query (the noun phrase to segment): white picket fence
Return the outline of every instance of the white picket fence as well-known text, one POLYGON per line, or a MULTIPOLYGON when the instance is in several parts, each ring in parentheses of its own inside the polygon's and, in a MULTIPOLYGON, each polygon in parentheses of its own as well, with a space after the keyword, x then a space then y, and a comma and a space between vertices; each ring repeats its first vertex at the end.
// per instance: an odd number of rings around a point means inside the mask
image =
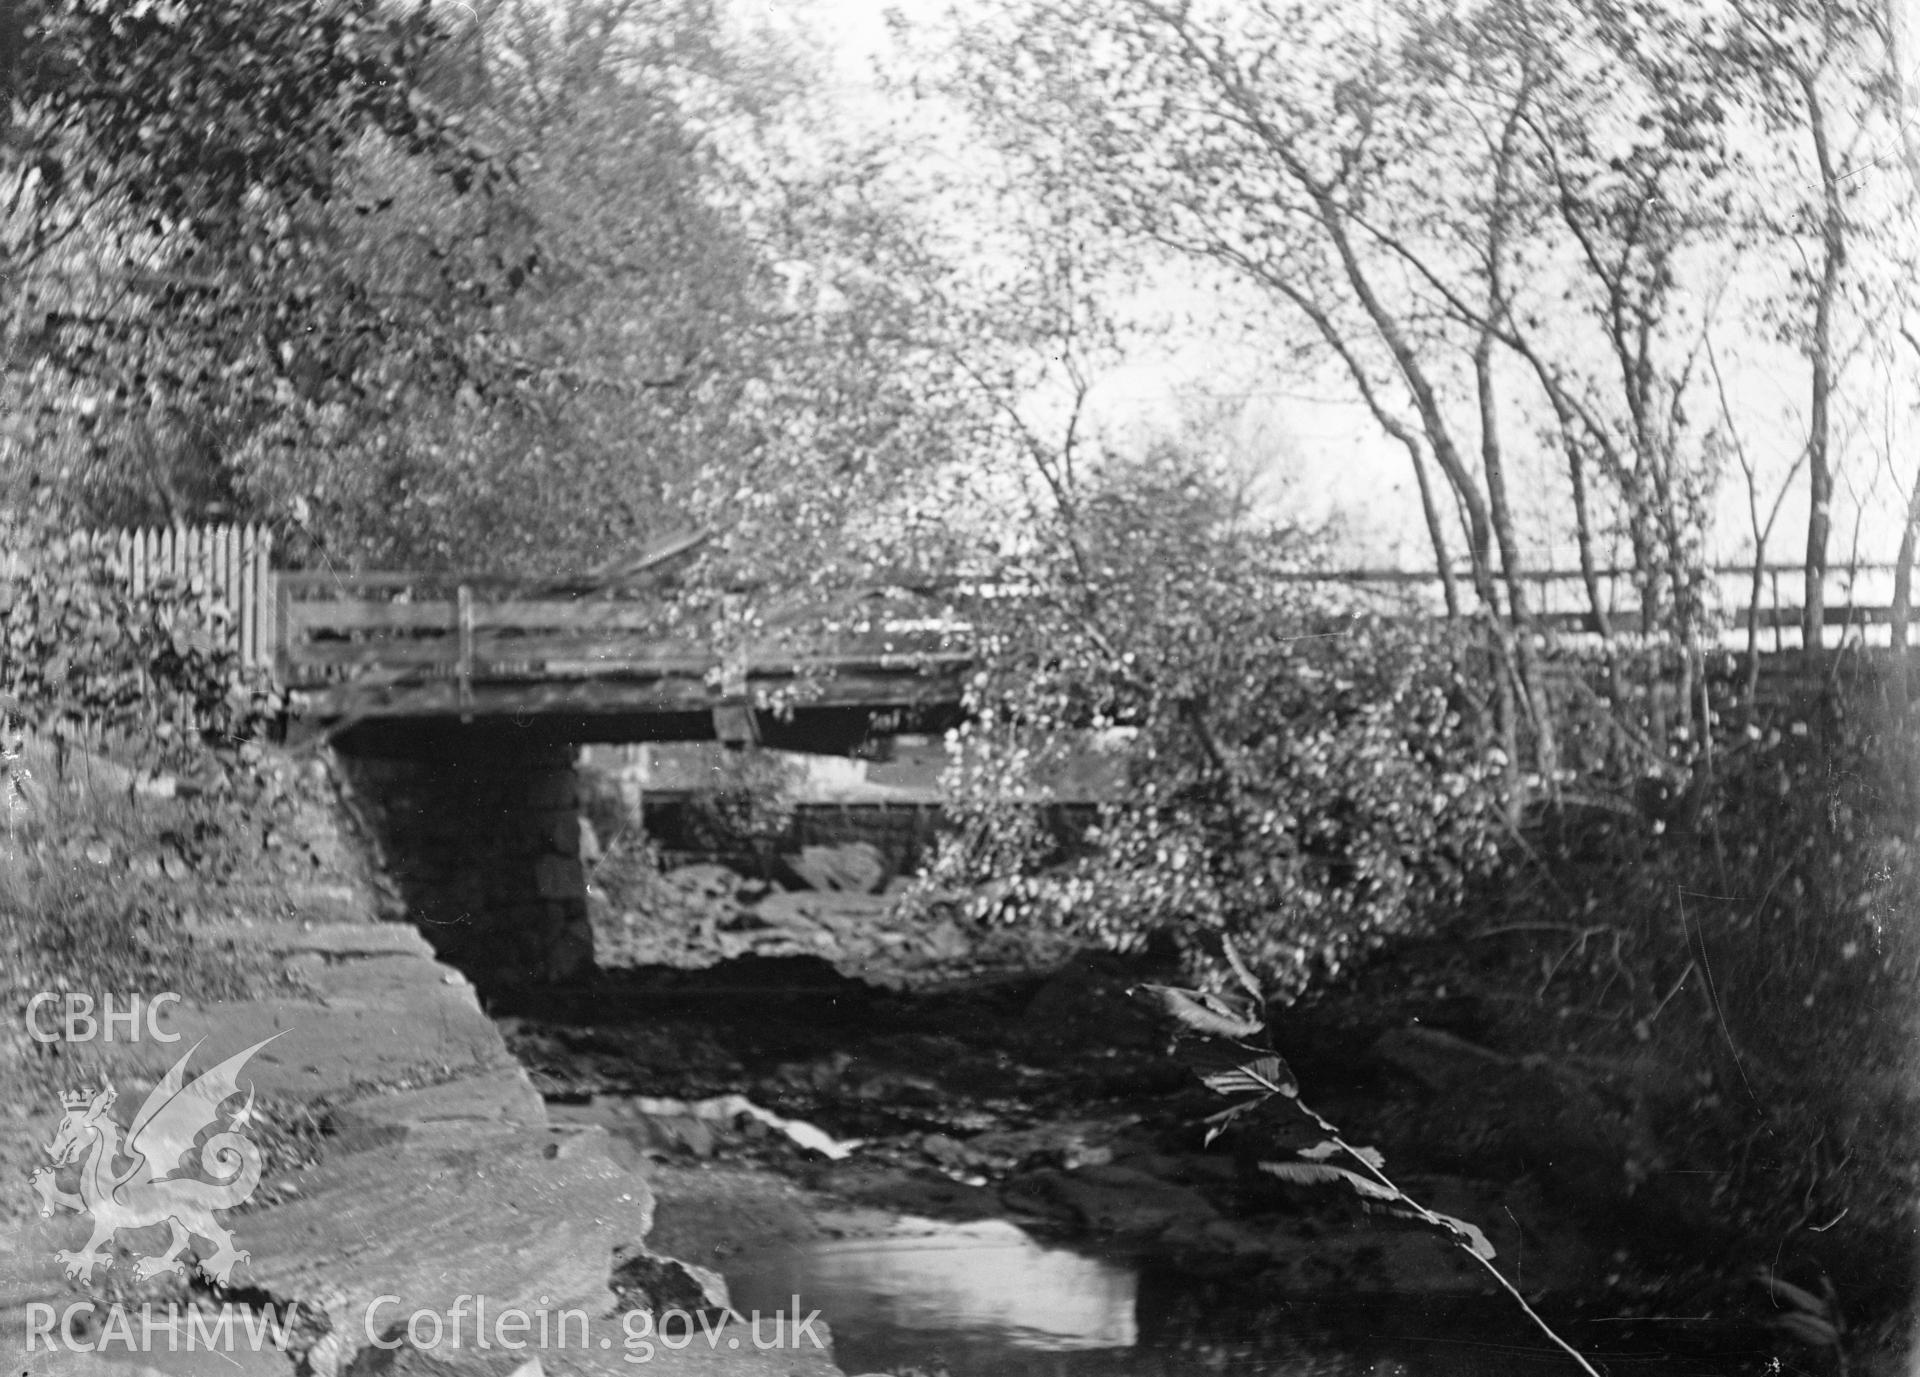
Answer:
POLYGON ((133 591, 138 594, 159 578, 202 579, 210 608, 226 615, 212 617, 209 629, 238 650, 245 664, 272 668, 276 649, 277 591, 271 564, 272 534, 269 528, 252 523, 241 525, 181 526, 124 530, 116 533, 118 554, 129 574, 133 591))

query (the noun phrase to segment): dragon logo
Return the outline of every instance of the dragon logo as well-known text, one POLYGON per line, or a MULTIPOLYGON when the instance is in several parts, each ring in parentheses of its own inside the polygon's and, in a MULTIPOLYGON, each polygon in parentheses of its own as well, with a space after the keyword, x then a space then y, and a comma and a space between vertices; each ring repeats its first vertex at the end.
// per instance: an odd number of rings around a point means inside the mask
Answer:
POLYGON ((212 1212, 242 1204, 259 1184, 263 1165, 259 1147, 239 1131, 251 1123, 254 1095, 250 1084, 245 1104, 231 1114, 227 1129, 209 1136, 199 1150, 198 1164, 211 1181, 183 1175, 201 1131, 216 1126, 222 1103, 239 1092, 238 1075, 248 1060, 274 1038, 267 1038, 186 1082, 186 1067, 199 1043, 182 1056, 148 1095, 122 1139, 120 1126, 107 1114, 118 1095, 110 1082, 61 1097, 66 1114, 47 1151, 55 1168, 36 1168, 31 1180, 41 1199, 41 1216, 51 1216, 56 1205, 92 1216, 95 1227, 84 1249, 57 1252, 68 1278, 88 1283, 95 1265, 111 1266, 111 1257, 101 1251, 119 1230, 168 1223, 172 1233, 166 1252, 138 1259, 133 1272, 141 1280, 169 1271, 185 1275, 186 1265, 181 1256, 193 1234, 210 1241, 216 1250, 211 1258, 196 1260, 201 1271, 215 1282, 228 1285, 234 1265, 250 1255, 234 1249, 232 1233, 218 1224, 212 1212), (78 1194, 56 1188, 57 1168, 80 1162, 78 1194))

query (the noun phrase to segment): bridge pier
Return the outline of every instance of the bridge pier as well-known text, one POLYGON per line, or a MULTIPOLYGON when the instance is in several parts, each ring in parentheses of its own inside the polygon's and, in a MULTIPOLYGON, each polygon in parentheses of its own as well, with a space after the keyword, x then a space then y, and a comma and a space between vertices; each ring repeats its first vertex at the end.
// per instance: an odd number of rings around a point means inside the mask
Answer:
POLYGON ((437 743, 433 752, 409 755, 392 746, 378 753, 342 751, 344 773, 376 832, 389 874, 401 890, 408 914, 443 960, 461 970, 483 991, 571 978, 591 969, 593 948, 581 859, 577 782, 571 745, 496 738, 487 742, 437 743))

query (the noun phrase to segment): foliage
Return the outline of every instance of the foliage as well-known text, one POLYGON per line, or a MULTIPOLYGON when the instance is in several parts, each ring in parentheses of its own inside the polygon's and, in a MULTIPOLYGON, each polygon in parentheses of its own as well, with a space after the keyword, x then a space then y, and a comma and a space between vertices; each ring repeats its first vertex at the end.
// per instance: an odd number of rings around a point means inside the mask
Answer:
MULTIPOLYGON (((1920 1106, 1912 1095, 1913 990, 1920 973, 1920 853, 1913 841, 1919 749, 1912 720, 1891 704, 1886 679, 1869 664, 1809 692, 1774 687, 1768 704, 1718 732, 1693 788, 1646 799, 1646 816, 1583 809, 1534 834, 1532 856, 1474 894, 1460 936, 1483 967, 1498 953, 1512 963, 1496 986, 1528 994, 1502 1008, 1507 1041, 1685 1072, 1651 1121, 1668 1182, 1692 1182, 1678 1197, 1749 1244, 1748 1257, 1778 1276, 1832 1277, 1859 1317, 1908 1308, 1920 1106)), ((1809 1312, 1800 1337, 1835 1317, 1809 1312)))
POLYGON ((402 309, 429 311, 473 337, 456 370, 405 370, 394 379, 401 405, 369 425, 300 398, 277 419, 272 443, 253 447, 247 464, 260 499, 299 511, 319 555, 353 564, 555 570, 597 564, 627 543, 646 543, 687 519, 669 490, 715 452, 728 452, 726 429, 760 320, 766 269, 734 216, 713 195, 725 167, 681 97, 693 68, 730 90, 727 61, 705 34, 709 8, 695 2, 648 11, 615 0, 559 11, 518 3, 484 5, 475 23, 439 34, 430 96, 476 131, 512 180, 479 197, 422 174, 418 158, 390 141, 364 141, 355 152, 352 213, 336 217, 341 260, 402 309), (468 366, 475 352, 492 366, 468 366))
MULTIPOLYGON (((11 735, 0 747, 8 800, 0 812, 0 1004, 9 1014, 0 1037, 0 1078, 11 1104, 41 1102, 72 1083, 74 1047, 51 1048, 29 1041, 20 1014, 39 991, 175 991, 189 998, 215 1001, 266 987, 281 970, 268 952, 196 936, 187 914, 233 900, 235 879, 257 879, 260 821, 277 813, 273 796, 248 768, 224 768, 206 791, 164 799, 140 795, 128 787, 129 772, 101 756, 11 735)), ((260 902, 271 903, 283 896, 262 885, 260 902)))
POLYGON ((479 320, 517 263, 500 263, 501 236, 446 235, 436 272, 388 280, 357 230, 386 211, 356 196, 359 167, 385 149, 410 162, 418 179, 470 204, 468 228, 496 213, 506 172, 427 96, 428 65, 447 30, 426 7, 403 16, 369 0, 220 0, 200 5, 43 0, 29 5, 16 120, 0 147, 8 191, 0 254, 12 282, 0 342, 14 431, 13 484, 35 474, 103 522, 196 520, 251 505, 259 466, 306 440, 336 443, 462 384, 498 391, 503 369, 479 320))
MULTIPOLYGON (((1846 368, 1900 279, 1893 199, 1870 151, 1892 141, 1872 24, 1859 6, 1626 7, 1601 0, 1462 6, 1413 0, 1358 14, 1338 6, 1005 1, 954 30, 959 59, 948 85, 1037 197, 1092 199, 1110 229, 1134 249, 1201 265, 1253 290, 1279 321, 1278 364, 1309 385, 1337 387, 1408 454, 1442 578, 1463 543, 1473 598, 1488 618, 1506 671, 1494 680, 1503 738, 1531 759, 1549 795, 1561 766, 1532 626, 1536 593, 1523 575, 1553 550, 1576 547, 1590 613, 1614 660, 1609 695, 1624 704, 1627 648, 1644 636, 1667 648, 1650 670, 1678 682, 1683 723, 1704 727, 1699 664, 1717 614, 1705 573, 1714 497, 1734 434, 1714 426, 1708 347, 1746 376, 1806 378, 1804 465, 1817 480, 1811 493, 1808 566, 1824 568, 1831 464, 1839 462, 1841 392, 1870 407, 1905 365, 1846 368), (1643 616, 1624 626, 1601 569, 1628 565, 1643 616), (1547 453, 1558 473, 1528 472, 1547 453)), ((1753 470, 1789 467, 1779 445, 1753 470)))
POLYGON ((1342 968, 1355 953, 1430 920, 1492 856, 1501 807, 1499 757, 1477 732, 1458 657, 1426 632, 1364 607, 1315 606, 1295 581, 1307 543, 1299 534, 1267 529, 1238 513, 1221 475, 1165 449, 1137 462, 1114 460, 1090 485, 1052 550, 1025 570, 1022 594, 990 607, 984 670, 970 691, 978 718, 959 732, 960 762, 951 780, 957 828, 943 839, 931 872, 939 885, 994 880, 979 904, 1002 921, 1068 923, 1125 947, 1164 927, 1201 950, 1206 932, 1229 932, 1286 994, 1342 968), (1125 778, 1117 796, 1104 799, 1079 855, 1061 858, 1040 806, 1052 801, 1043 781, 1090 738, 1107 739, 1125 778))
POLYGON ((236 646, 222 633, 231 611, 211 597, 201 576, 161 577, 136 594, 111 537, 87 532, 58 533, 49 527, 44 509, 24 514, 0 508, 0 674, 0 706, 61 744, 99 738, 155 756, 154 764, 197 761, 204 739, 234 741, 255 736, 282 707, 280 695, 265 671, 242 663, 236 646))
POLYGON ((1730 1038, 1760 1065, 1799 1075, 1834 1059, 1856 1065, 1868 1049, 1852 1040, 1868 1034, 1883 1039, 1869 1059, 1886 1064, 1898 1056, 1905 1027, 1901 1009, 1920 951, 1907 910, 1920 878, 1910 838, 1914 799, 1912 728, 1874 705, 1875 675, 1865 674, 1841 692, 1793 701, 1724 731, 1713 745, 1711 779, 1682 792, 1648 791, 1645 818, 1574 815, 1541 835, 1541 858, 1580 890, 1510 890, 1509 905, 1551 904, 1623 933, 1622 955, 1642 974, 1630 983, 1606 979, 1612 967, 1602 960, 1584 978, 1599 980, 1588 994, 1629 1024, 1653 1025, 1683 996, 1710 1005, 1712 1041, 1724 1059, 1730 1038), (1840 1058, 1828 1039, 1852 1043, 1840 1058))
POLYGON ((801 768, 776 753, 749 746, 743 749, 717 749, 708 757, 713 768, 704 788, 689 800, 684 814, 693 834, 718 846, 741 841, 768 842, 785 834, 791 823, 801 768))
POLYGON ((1301 1160, 1260 1162, 1261 1171, 1291 1184, 1344 1184, 1365 1199, 1379 1203, 1390 1214, 1435 1230, 1489 1273, 1545 1335, 1591 1377, 1599 1377, 1592 1365, 1553 1331, 1493 1263, 1497 1253, 1481 1229, 1469 1222, 1434 1211, 1412 1198, 1386 1174, 1384 1157, 1377 1149, 1348 1143, 1337 1128, 1301 1100, 1297 1078, 1264 1036, 1265 991, 1228 939, 1221 945, 1240 989, 1233 1003, 1219 995, 1158 985, 1145 985, 1133 992, 1151 1002, 1186 1038, 1184 1050, 1204 1085, 1235 1102, 1209 1120, 1208 1144, 1238 1119, 1277 1099, 1286 1100, 1326 1136, 1297 1154, 1301 1160), (1338 1155, 1353 1163, 1351 1169, 1329 1161, 1338 1155))
POLYGON ((1 149, 13 196, 0 228, 0 255, 21 287, 0 312, 0 379, 15 444, 0 479, 45 478, 101 523, 260 515, 299 562, 534 572, 603 566, 690 524, 710 529, 714 581, 809 578, 864 544, 873 508, 950 452, 941 403, 907 319, 916 308, 887 265, 904 251, 905 218, 863 185, 868 167, 808 105, 802 56, 735 27, 712 0, 593 0, 562 12, 523 0, 397 10, 375 0, 217 0, 204 6, 39 0, 15 125, 1 149))

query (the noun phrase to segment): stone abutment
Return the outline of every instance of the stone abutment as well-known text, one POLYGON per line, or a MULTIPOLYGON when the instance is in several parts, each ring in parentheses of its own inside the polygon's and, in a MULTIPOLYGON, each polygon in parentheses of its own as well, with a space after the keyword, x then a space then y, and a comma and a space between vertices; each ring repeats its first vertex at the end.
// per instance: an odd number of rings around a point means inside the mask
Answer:
POLYGON ((483 749, 468 743, 427 754, 340 752, 342 770, 375 836, 387 874, 401 891, 408 920, 417 925, 440 959, 462 970, 481 991, 570 979, 591 969, 593 950, 580 848, 579 801, 574 749, 565 744, 493 742, 483 749))

